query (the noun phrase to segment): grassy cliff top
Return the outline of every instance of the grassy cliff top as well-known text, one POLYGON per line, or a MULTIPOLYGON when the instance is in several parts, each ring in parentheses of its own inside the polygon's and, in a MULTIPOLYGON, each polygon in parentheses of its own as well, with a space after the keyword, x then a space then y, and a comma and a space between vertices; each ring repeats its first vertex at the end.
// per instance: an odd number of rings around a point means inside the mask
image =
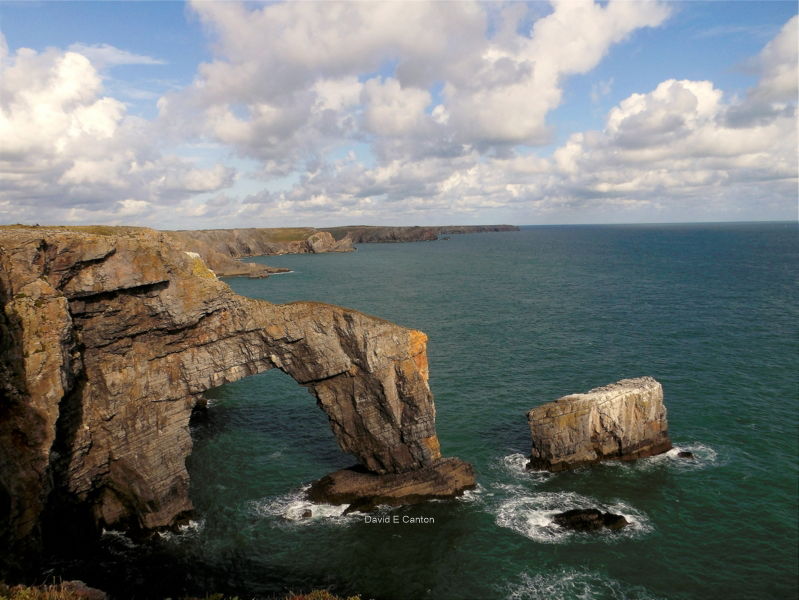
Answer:
POLYGON ((38 231, 71 231, 92 234, 111 236, 136 232, 153 231, 152 229, 143 227, 123 226, 93 225, 38 225, 10 224, 8 225, 0 225, 0 231, 20 229, 38 231))

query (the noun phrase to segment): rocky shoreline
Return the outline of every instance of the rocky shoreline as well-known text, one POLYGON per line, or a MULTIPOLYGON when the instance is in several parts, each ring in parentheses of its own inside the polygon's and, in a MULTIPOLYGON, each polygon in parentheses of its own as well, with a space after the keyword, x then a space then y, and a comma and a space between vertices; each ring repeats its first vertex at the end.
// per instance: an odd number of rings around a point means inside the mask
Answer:
POLYGON ((376 226, 349 226, 329 228, 260 228, 168 231, 164 233, 186 250, 198 253, 212 270, 220 277, 237 276, 262 277, 287 270, 259 264, 242 262, 238 259, 256 256, 337 252, 352 252, 355 244, 370 243, 434 241, 443 235, 473 233, 518 231, 519 227, 508 225, 488 225, 484 226, 398 226, 394 227, 376 226))
MULTIPOLYGON (((205 258, 242 265, 233 256, 266 252, 341 252, 351 250, 354 239, 375 241, 374 232, 312 230, 305 240, 267 241, 263 230, 226 230, 195 232, 161 232, 139 228, 4 228, 0 228, 0 473, 0 574, 30 572, 44 551, 68 552, 70 546, 95 540, 103 529, 116 529, 136 537, 179 525, 192 515, 186 460, 193 448, 188 422, 206 390, 276 367, 311 391, 326 415, 340 449, 354 456, 359 464, 324 476, 310 485, 306 498, 315 503, 349 505, 345 512, 369 512, 379 505, 395 506, 456 497, 477 486, 473 465, 455 457, 443 457, 435 427, 435 406, 428 382, 427 335, 345 308, 310 301, 279 305, 235 295, 208 265, 205 258)), ((561 471, 606 460, 633 460, 671 450, 662 385, 650 376, 628 379, 538 406, 527 413, 533 443, 528 468, 561 471)), ((619 530, 629 524, 624 517, 594 509, 575 509, 554 515, 554 525, 577 531, 619 530)), ((397 228, 381 228, 376 237, 407 241, 397 228)), ((440 236, 442 228, 421 228, 413 237, 440 236)))
POLYGON ((367 485, 345 486, 350 504, 390 496, 394 502, 457 495, 475 483, 470 465, 442 457, 435 428, 435 408, 429 386, 425 334, 344 308, 310 301, 278 305, 237 296, 207 266, 198 253, 186 250, 167 233, 133 228, 81 231, 41 228, 1 228, 0 233, 0 399, 0 534, 6 567, 20 566, 51 542, 70 545, 97 536, 103 528, 139 532, 173 526, 192 512, 186 459, 192 448, 189 420, 204 391, 276 367, 311 391, 328 418, 340 449, 355 456, 369 476, 367 485))

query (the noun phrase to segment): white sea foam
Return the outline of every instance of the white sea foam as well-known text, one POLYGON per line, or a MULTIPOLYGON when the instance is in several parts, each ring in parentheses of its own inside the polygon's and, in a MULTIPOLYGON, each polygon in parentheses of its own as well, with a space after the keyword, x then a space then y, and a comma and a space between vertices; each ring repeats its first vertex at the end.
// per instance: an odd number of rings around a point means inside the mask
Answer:
POLYGON ((643 588, 624 584, 607 576, 584 569, 563 569, 558 571, 533 575, 522 574, 520 581, 507 587, 507 600, 658 600, 643 588))
POLYGON ((355 513, 347 515, 343 514, 349 505, 316 504, 307 499, 306 493, 310 486, 305 487, 280 496, 267 498, 251 502, 251 508, 256 514, 263 517, 279 518, 284 522, 296 524, 306 524, 321 521, 336 523, 343 523, 355 520, 363 517, 355 513), (310 511, 310 516, 307 516, 307 511, 310 511))
POLYGON ((682 470, 697 470, 719 465, 718 453, 711 447, 698 442, 677 445, 665 453, 629 462, 615 461, 606 461, 601 464, 605 466, 623 469, 633 473, 664 467, 682 470), (693 453, 693 458, 682 458, 677 455, 684 451, 693 453))
POLYGON ((529 457, 521 453, 514 453, 501 458, 501 465, 504 470, 516 477, 522 477, 536 481, 545 481, 555 474, 547 471, 527 470, 527 465, 529 461, 529 457))
POLYGON ((711 447, 698 442, 682 445, 674 448, 663 455, 673 461, 675 465, 681 468, 694 469, 700 469, 718 464, 718 453, 711 447), (693 459, 679 458, 677 453, 687 451, 693 453, 693 459))
POLYGON ((183 538, 192 537, 200 533, 203 529, 205 525, 205 519, 200 519, 198 520, 189 520, 188 522, 178 526, 176 531, 161 531, 157 533, 163 540, 172 540, 178 538, 183 538))
POLYGON ((474 489, 464 491, 461 495, 456 498, 459 501, 469 503, 480 503, 484 502, 486 494, 486 489, 478 483, 474 489))
POLYGON ((496 523, 538 542, 545 543, 555 543, 596 540, 598 534, 603 541, 613 541, 643 534, 652 530, 652 526, 645 515, 633 507, 621 501, 605 504, 589 497, 570 492, 546 492, 531 494, 527 491, 509 490, 512 497, 500 503, 496 508, 496 523), (556 514, 573 509, 589 509, 596 508, 604 512, 623 515, 630 524, 622 530, 593 532, 589 534, 570 531, 555 524, 553 520, 556 514))

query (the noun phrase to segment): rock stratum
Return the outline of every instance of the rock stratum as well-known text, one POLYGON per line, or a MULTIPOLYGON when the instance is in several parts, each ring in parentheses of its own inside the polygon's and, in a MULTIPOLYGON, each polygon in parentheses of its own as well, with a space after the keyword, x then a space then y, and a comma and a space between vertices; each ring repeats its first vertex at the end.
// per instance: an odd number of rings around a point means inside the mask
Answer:
MULTIPOLYGON (((311 390, 327 416, 340 448, 358 459, 369 482, 363 498, 390 496, 400 502, 404 485, 412 498, 454 496, 475 484, 471 468, 458 459, 442 459, 435 427, 435 408, 429 387, 425 334, 341 307, 307 302, 278 305, 237 296, 211 272, 203 260, 166 233, 143 229, 4 229, 0 230, 0 536, 4 548, 21 557, 29 546, 103 528, 146 530, 172 525, 193 509, 188 495, 189 477, 185 464, 192 447, 188 421, 205 390, 277 367, 311 390)), ((359 486, 346 488, 357 499, 359 486)))
POLYGON ((532 450, 528 469, 560 471, 608 459, 632 460, 662 453, 671 449, 661 383, 650 377, 632 379, 625 379, 609 385, 593 389, 586 393, 568 395, 528 411, 528 418, 532 439, 532 450))

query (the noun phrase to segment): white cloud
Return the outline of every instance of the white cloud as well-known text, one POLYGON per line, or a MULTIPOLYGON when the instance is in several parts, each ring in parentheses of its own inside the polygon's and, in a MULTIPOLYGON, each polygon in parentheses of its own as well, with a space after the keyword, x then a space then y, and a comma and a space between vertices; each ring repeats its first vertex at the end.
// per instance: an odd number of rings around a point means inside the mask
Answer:
POLYGON ((749 91, 744 101, 733 108, 728 116, 732 125, 745 126, 760 120, 768 120, 780 113, 788 115, 794 111, 798 90, 799 71, 797 53, 799 46, 799 17, 795 16, 786 23, 778 34, 751 63, 754 69, 760 76, 759 83, 749 91))
POLYGON ((89 45, 81 43, 76 43, 69 46, 68 50, 84 56, 89 59, 94 66, 99 69, 121 65, 162 65, 167 63, 163 60, 154 58, 149 56, 136 54, 113 46, 108 44, 101 44, 89 45))
MULTIPOLYGON (((708 81, 666 80, 647 93, 632 94, 608 112, 604 130, 575 133, 549 159, 531 155, 485 158, 474 150, 455 159, 431 158, 396 160, 369 169, 341 162, 299 183, 291 192, 269 197, 265 203, 250 206, 256 214, 290 217, 292 211, 315 215, 315 207, 307 198, 324 198, 327 211, 334 211, 335 219, 391 214, 399 223, 415 218, 428 222, 448 214, 467 216, 472 212, 501 208, 537 220, 601 220, 614 219, 640 220, 642 215, 649 220, 751 218, 753 205, 760 206, 757 218, 788 218, 796 209, 797 170, 795 101, 761 119, 744 124, 730 124, 729 114, 741 108, 761 89, 772 89, 770 73, 784 73, 783 64, 797 64, 789 52, 768 62, 763 77, 742 101, 726 102, 722 91, 708 81)), ((771 43, 760 56, 760 60, 773 55, 771 43)))
POLYGON ((354 3, 344 2, 271 4, 253 9, 238 3, 195 2, 192 7, 206 25, 217 34, 217 59, 201 66, 194 84, 186 90, 166 96, 160 103, 162 117, 177 134, 207 137, 233 145, 241 155, 280 163, 282 171, 300 166, 311 155, 319 155, 342 139, 357 140, 376 133, 375 150, 385 161, 409 155, 451 155, 502 145, 547 143, 551 134, 545 116, 561 102, 563 77, 592 69, 612 46, 640 28, 660 25, 670 13, 664 4, 652 1, 634 2, 614 1, 603 7, 589 0, 555 1, 553 12, 535 22, 530 38, 514 31, 523 15, 512 4, 503 9, 504 29, 490 40, 485 36, 488 14, 477 2, 354 3), (433 84, 441 86, 441 101, 429 112, 433 84), (378 78, 374 73, 393 64, 378 78), (361 88, 358 105, 354 93, 361 88), (359 126, 360 110, 365 118, 359 126))
MULTIPOLYGON (((125 104, 104 94, 102 77, 88 56, 72 50, 49 49, 40 53, 23 47, 0 62, 0 202, 14 207, 4 211, 10 218, 54 221, 95 214, 104 220, 116 214, 123 216, 142 215, 145 208, 174 203, 192 193, 211 191, 231 184, 233 172, 221 166, 199 169, 176 157, 162 156, 157 150, 158 131, 145 120, 127 115, 125 104)), ((101 50, 119 56, 125 53, 104 45, 101 50)), ((0 47, 5 48, 5 41, 0 34, 0 47)))
POLYGON ((402 88, 397 79, 390 78, 384 81, 371 79, 365 83, 364 91, 365 116, 367 127, 370 132, 383 136, 400 136, 412 134, 424 129, 426 120, 425 109, 431 102, 431 95, 425 90, 414 88, 402 88))
MULTIPOLYGON (((501 213, 518 222, 620 218, 721 218, 762 201, 764 216, 789 215, 796 203, 797 18, 793 18, 752 62, 759 82, 740 97, 730 96, 712 82, 669 79, 620 101, 608 113, 602 130, 573 133, 556 151, 539 155, 535 147, 551 143, 554 124, 546 120, 562 102, 566 78, 592 71, 613 47, 642 28, 661 26, 669 16, 669 5, 659 2, 556 0, 544 12, 539 5, 424 2, 299 2, 279 3, 195 2, 190 6, 214 38, 213 59, 199 66, 193 83, 158 99, 159 118, 152 122, 131 116, 124 104, 104 90, 103 68, 123 64, 160 64, 158 60, 105 45, 72 45, 67 51, 18 49, 10 56, 0 35, 0 220, 39 214, 42 206, 54 207, 51 218, 110 222, 126 219, 166 226, 269 224, 333 224, 345 222, 452 222, 501 213), (167 144, 213 146, 194 163, 157 150, 167 144), (250 172, 246 177, 208 158, 229 152, 228 161, 250 172)), ((609 94, 614 79, 608 78, 590 90, 594 103, 609 94)))

